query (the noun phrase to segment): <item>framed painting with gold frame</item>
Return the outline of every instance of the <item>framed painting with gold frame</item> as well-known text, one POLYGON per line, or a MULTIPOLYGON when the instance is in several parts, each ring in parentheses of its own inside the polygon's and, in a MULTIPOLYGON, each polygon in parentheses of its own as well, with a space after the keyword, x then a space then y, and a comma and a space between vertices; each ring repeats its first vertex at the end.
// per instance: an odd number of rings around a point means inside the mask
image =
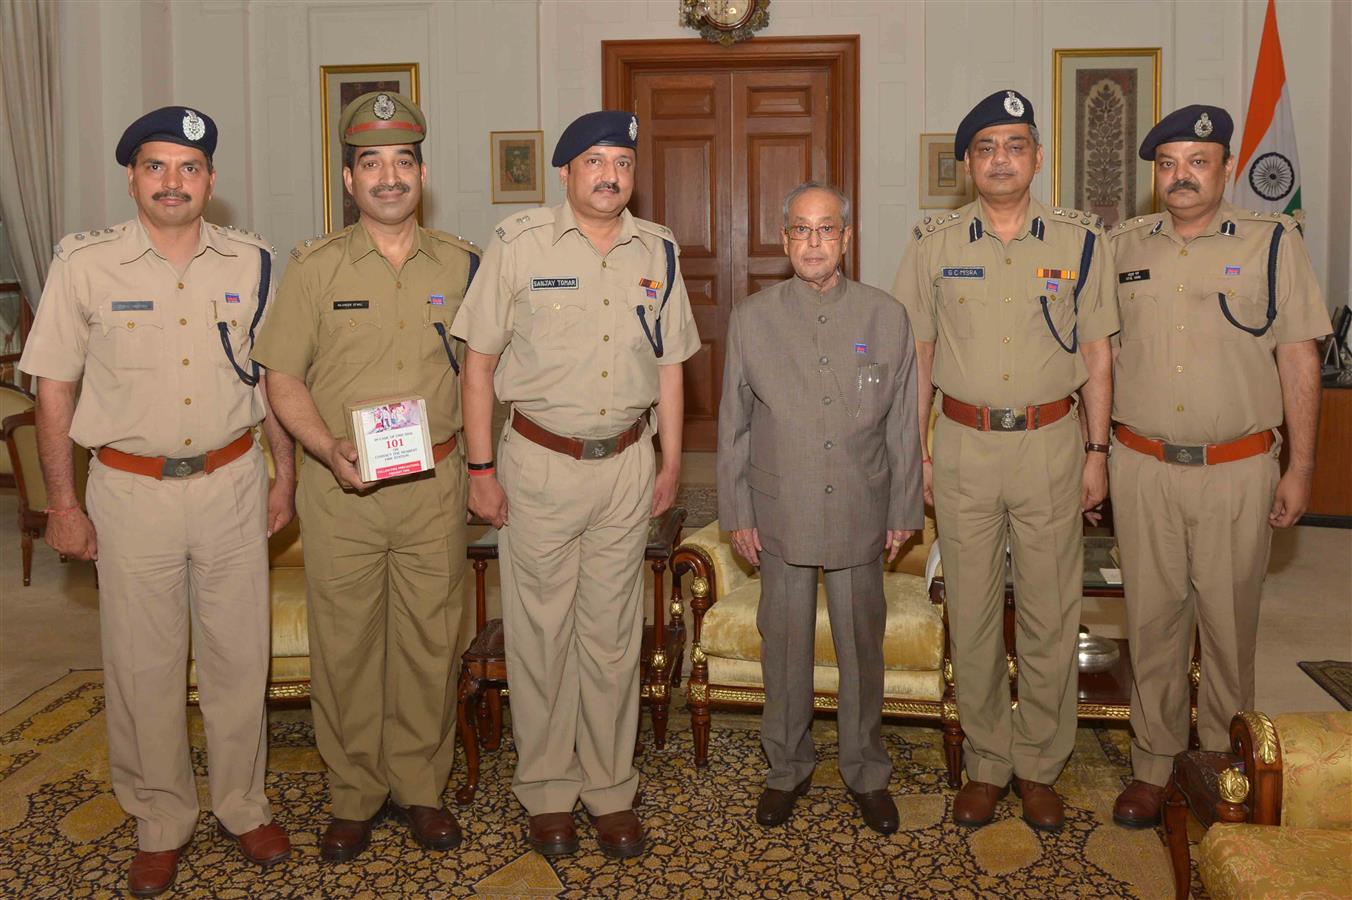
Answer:
POLYGON ((544 198, 543 131, 490 131, 491 199, 492 204, 524 203, 543 204, 544 198))
POLYGON ((962 206, 974 199, 974 193, 966 166, 957 160, 954 151, 954 133, 922 133, 920 137, 919 159, 920 163, 919 192, 919 205, 921 209, 952 209, 962 206))
POLYGON ((1153 164, 1138 158, 1137 149, 1148 131, 1160 118, 1161 48, 1054 49, 1053 72, 1052 197, 1054 205, 1077 208, 1101 216, 1108 228, 1129 217, 1154 211, 1153 164))
MULTIPOLYGON (((345 65, 326 65, 320 67, 321 140, 323 185, 323 225, 325 234, 357 222, 358 210, 343 185, 342 142, 336 133, 342 109, 355 98, 371 91, 389 91, 403 94, 420 104, 418 62, 406 63, 345 65)), ((422 222, 421 204, 417 212, 417 221, 422 222)))

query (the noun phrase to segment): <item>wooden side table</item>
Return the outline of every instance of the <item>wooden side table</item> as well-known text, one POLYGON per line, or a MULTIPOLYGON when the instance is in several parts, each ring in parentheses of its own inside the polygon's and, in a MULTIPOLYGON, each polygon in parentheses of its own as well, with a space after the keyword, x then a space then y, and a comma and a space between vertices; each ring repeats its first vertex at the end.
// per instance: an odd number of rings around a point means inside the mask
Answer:
MULTIPOLYGON (((505 654, 505 640, 502 619, 486 619, 486 572, 489 561, 498 559, 498 531, 492 528, 466 548, 475 576, 476 637, 463 655, 458 688, 457 722, 467 765, 466 781, 454 794, 458 805, 472 804, 477 790, 479 770, 479 747, 494 751, 501 745, 501 697, 509 692, 505 654)), ((653 623, 644 630, 640 667, 640 698, 652 717, 655 745, 664 748, 670 703, 670 688, 678 683, 685 636, 683 617, 673 615, 671 622, 667 624, 663 605, 665 573, 688 513, 684 507, 675 507, 650 521, 645 556, 654 574, 653 623)))

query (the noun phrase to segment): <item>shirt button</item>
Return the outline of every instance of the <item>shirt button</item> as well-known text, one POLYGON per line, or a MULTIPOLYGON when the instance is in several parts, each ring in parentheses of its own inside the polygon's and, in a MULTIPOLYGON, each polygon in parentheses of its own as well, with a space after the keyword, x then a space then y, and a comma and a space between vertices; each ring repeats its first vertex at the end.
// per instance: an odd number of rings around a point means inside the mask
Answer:
POLYGON ((608 371, 606 370, 602 370, 601 375, 601 377, 606 378, 608 377, 608 371))
POLYGON ((823 365, 827 365, 830 359, 826 356, 821 356, 819 359, 819 364, 823 365))
POLYGON ((1177 292, 1181 292, 1180 293, 1184 291, 1184 285, 1180 284, 1177 287, 1177 292))
POLYGON ((395 366, 396 370, 402 370, 404 367, 404 363, 401 361, 396 361, 395 366))
POLYGON ((1179 324, 1176 326, 1176 330, 1182 332, 1185 328, 1184 324, 1179 324))
POLYGON ((824 448, 828 450, 832 449, 834 445, 832 441, 829 440, 824 443, 824 448))
POLYGON ((1012 301, 1012 297, 1005 297, 1004 299, 1003 297, 1003 302, 1008 303, 1012 301))
POLYGON ((609 305, 610 303, 609 299, 605 298, 604 300, 603 298, 603 305, 609 305))
POLYGON ((1184 371, 1184 367, 1182 365, 1178 365, 1177 367, 1176 365, 1176 371, 1177 373, 1181 373, 1184 371))
POLYGON ((825 486, 825 493, 830 494, 834 492, 834 486, 829 484, 825 486))
POLYGON ((181 361, 183 366, 187 366, 191 363, 190 362, 189 358, 185 358, 181 361))
POLYGON ((603 416, 607 413, 606 409, 600 409, 599 414, 603 416))
POLYGON ((397 326, 401 329, 405 329, 406 327, 406 321, 404 320, 400 320, 397 326))
POLYGON ((965 302, 965 297, 959 297, 958 299, 958 303, 960 304, 964 304, 965 302))
POLYGON ((395 285, 396 289, 401 289, 402 285, 401 281, 396 281, 395 285))
POLYGON ((1006 336, 1002 338, 1002 342, 1006 344, 1008 344, 1011 340, 1009 336, 1006 336))
POLYGON ((604 260, 602 260, 601 265, 602 269, 607 268, 607 262, 604 260))
POLYGON ((130 330, 135 328, 135 323, 133 322, 128 322, 126 327, 130 330))
POLYGON ((187 323, 187 319, 185 318, 180 318, 179 322, 181 326, 182 325, 186 325, 187 323))
POLYGON ((819 315, 818 318, 819 323, 825 324, 829 319, 824 315, 819 315))
POLYGON ((607 334, 608 335, 603 335, 603 342, 607 342, 610 340, 610 336, 607 334))
POLYGON ((561 308, 561 304, 556 302, 551 306, 555 310, 560 310, 561 308))
POLYGON ((356 328, 357 324, 355 320, 350 318, 349 322, 349 326, 352 328, 356 328))
POLYGON ((189 438, 184 440, 184 445, 187 446, 191 446, 192 442, 192 438, 189 438))
POLYGON ((184 289, 184 285, 181 281, 177 283, 177 288, 180 289, 184 289))
POLYGON ((1005 263, 1008 265, 1012 265, 1012 258, 1005 258, 1005 263))
POLYGON ((1135 292, 1131 292, 1129 296, 1129 299, 1135 299, 1136 294, 1135 292))
POLYGON ((1009 373, 1006 373, 1002 374, 1002 380, 1009 381, 1010 377, 1009 373))
POLYGON ((1185 248, 1181 250, 1180 255, 1183 256, 1187 256, 1189 251, 1185 248))
POLYGON ((192 401, 193 400, 189 397, 184 399, 184 405, 187 406, 191 405, 192 401))
POLYGON ((230 322, 230 326, 232 327, 236 327, 237 325, 237 321, 235 320, 231 320, 230 322))
POLYGON ((828 397, 823 397, 822 401, 824 405, 830 405, 832 401, 831 397, 827 396, 828 397))
POLYGON ((1176 407, 1176 411, 1181 412, 1185 411, 1184 410, 1184 405, 1179 403, 1176 407))

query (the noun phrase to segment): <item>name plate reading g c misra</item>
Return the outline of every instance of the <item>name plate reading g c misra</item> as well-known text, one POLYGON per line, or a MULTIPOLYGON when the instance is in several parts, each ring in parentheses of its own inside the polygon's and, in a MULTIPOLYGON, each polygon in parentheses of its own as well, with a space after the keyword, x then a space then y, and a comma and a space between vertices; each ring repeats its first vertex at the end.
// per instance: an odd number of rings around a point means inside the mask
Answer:
POLYGON ((415 474, 432 469, 434 465, 425 400, 417 396, 381 398, 347 405, 349 434, 358 452, 358 471, 363 481, 372 482, 415 474))

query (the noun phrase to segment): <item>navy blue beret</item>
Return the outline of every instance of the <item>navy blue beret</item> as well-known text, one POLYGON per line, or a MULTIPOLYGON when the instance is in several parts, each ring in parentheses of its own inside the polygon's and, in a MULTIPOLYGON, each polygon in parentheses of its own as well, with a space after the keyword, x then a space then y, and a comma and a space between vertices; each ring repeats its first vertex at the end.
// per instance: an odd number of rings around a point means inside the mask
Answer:
POLYGON ((151 141, 165 141, 201 150, 209 160, 213 155, 217 144, 218 132, 216 124, 209 116, 185 107, 174 106, 157 109, 144 115, 132 123, 124 132, 117 145, 115 157, 118 164, 123 166, 130 165, 133 152, 142 144, 151 141))
POLYGON ((1157 147, 1161 144, 1173 142, 1208 142, 1221 144, 1228 149, 1234 126, 1232 118, 1225 109, 1215 106, 1197 104, 1184 107, 1165 116, 1150 130, 1140 146, 1139 153, 1141 159, 1151 161, 1155 159, 1157 147))
POLYGON ((1018 91, 1003 90, 995 92, 978 103, 962 120, 955 135, 954 149, 957 160, 963 160, 971 140, 980 131, 988 127, 1005 124, 1026 124, 1031 127, 1036 127, 1033 105, 1029 99, 1018 91))
POLYGON ((636 116, 630 112, 606 110, 586 114, 573 121, 564 131, 554 149, 551 165, 557 167, 565 165, 592 146, 617 146, 637 150, 638 125, 636 116))

